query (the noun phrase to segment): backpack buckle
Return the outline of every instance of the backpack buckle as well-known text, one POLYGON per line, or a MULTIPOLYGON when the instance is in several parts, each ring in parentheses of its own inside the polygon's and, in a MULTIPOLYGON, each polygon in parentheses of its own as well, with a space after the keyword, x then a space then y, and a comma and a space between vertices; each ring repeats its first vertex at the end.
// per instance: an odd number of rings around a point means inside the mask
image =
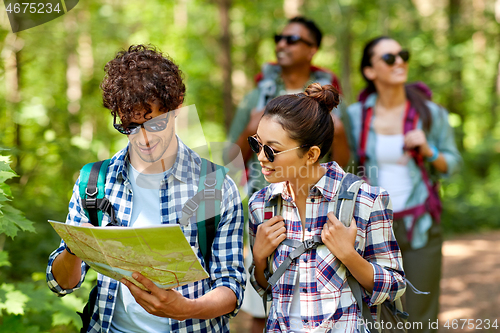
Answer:
POLYGON ((100 202, 97 208, 102 211, 104 212, 108 212, 109 208, 111 207, 111 203, 107 198, 103 198, 100 202))
POLYGON ((205 200, 210 199, 215 199, 216 197, 216 190, 214 189, 204 189, 204 198, 205 200))
POLYGON ((95 188, 95 191, 93 193, 89 193, 88 191, 88 187, 87 189, 86 187, 85 192, 89 197, 94 197, 98 192, 98 188, 95 188))
POLYGON ((183 212, 190 216, 194 215, 199 206, 195 201, 190 199, 190 200, 187 201, 182 209, 183 212))
POLYGON ((305 250, 308 250, 316 248, 318 245, 314 240, 314 239, 310 238, 312 239, 307 239, 303 242, 305 250))
POLYGON ((217 183, 217 179, 215 178, 211 178, 207 177, 204 182, 204 185, 207 187, 215 187, 217 183), (211 182, 208 182, 209 181, 211 182))
POLYGON ((95 198, 85 198, 82 203, 85 209, 97 209, 97 199, 95 198))

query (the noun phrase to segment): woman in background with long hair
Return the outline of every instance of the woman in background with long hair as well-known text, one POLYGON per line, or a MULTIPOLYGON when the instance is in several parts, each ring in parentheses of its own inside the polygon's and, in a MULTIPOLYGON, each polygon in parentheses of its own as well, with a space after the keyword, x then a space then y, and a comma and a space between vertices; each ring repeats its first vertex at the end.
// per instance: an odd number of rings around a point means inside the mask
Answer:
POLYGON ((393 205, 395 234, 402 252, 406 277, 420 290, 429 291, 431 295, 422 295, 406 292, 405 310, 410 314, 409 321, 423 323, 419 332, 430 332, 429 322, 435 322, 438 317, 442 253, 441 227, 439 223, 441 207, 436 186, 437 179, 453 174, 459 167, 461 159, 455 144, 453 132, 448 122, 448 113, 444 108, 430 101, 431 92, 423 83, 407 85, 409 52, 403 49, 399 43, 388 37, 383 36, 374 39, 367 43, 364 49, 361 64, 361 72, 368 85, 360 95, 358 103, 351 105, 348 109, 350 120, 351 149, 357 159, 358 169, 364 167, 366 177, 370 184, 382 187, 389 192, 393 205))

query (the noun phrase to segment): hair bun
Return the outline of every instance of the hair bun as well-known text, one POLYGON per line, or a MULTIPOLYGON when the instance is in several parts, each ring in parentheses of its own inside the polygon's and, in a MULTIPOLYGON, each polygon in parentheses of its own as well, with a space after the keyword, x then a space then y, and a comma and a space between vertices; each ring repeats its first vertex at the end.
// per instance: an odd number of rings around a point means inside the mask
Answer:
POLYGON ((318 83, 312 83, 307 87, 305 91, 305 95, 315 100, 319 103, 321 107, 329 113, 332 109, 338 106, 340 102, 340 96, 338 90, 332 85, 326 85, 322 86, 318 83))

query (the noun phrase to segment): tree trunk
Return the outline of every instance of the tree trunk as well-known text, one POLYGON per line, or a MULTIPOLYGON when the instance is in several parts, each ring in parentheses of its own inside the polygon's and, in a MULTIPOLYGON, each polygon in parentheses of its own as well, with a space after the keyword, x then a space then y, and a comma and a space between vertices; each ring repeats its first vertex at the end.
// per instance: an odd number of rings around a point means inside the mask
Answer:
POLYGON ((351 5, 341 7, 342 21, 341 34, 339 37, 340 48, 341 66, 341 76, 340 81, 344 98, 346 105, 351 104, 354 100, 351 81, 351 71, 352 49, 352 42, 353 38, 351 29, 353 9, 351 5))
POLYGON ((3 250, 6 238, 6 235, 4 234, 0 234, 0 253, 3 250))
MULTIPOLYGON (((20 95, 21 77, 21 51, 23 44, 22 39, 13 34, 6 38, 6 47, 11 49, 11 54, 7 57, 5 66, 6 70, 6 95, 7 107, 10 111, 10 120, 13 125, 14 131, 14 136, 13 141, 11 144, 15 149, 12 154, 13 158, 14 171, 19 175, 22 175, 21 168, 21 157, 22 145, 21 134, 22 128, 18 121, 16 121, 16 117, 20 112, 20 103, 21 99, 20 95)), ((14 181, 18 181, 20 179, 16 177, 14 181)))
POLYGON ((498 120, 498 111, 500 96, 500 62, 498 62, 497 70, 497 74, 495 79, 496 81, 491 99, 492 100, 491 113, 492 120, 489 125, 489 132, 491 133, 495 128, 497 124, 498 120))
MULTIPOLYGON (((464 147, 464 130, 463 130, 465 119, 465 114, 463 110, 463 98, 462 67, 462 61, 461 56, 451 53, 450 54, 450 70, 451 78, 450 83, 453 87, 450 95, 448 99, 448 108, 449 112, 458 114, 461 119, 460 125, 455 132, 459 150, 463 151, 464 147)), ((461 4, 461 0, 449 0, 449 37, 450 45, 457 45, 463 42, 460 38, 461 34, 460 27, 464 25, 464 23, 460 16, 461 4)))
POLYGON ((229 129, 233 114, 232 87, 232 71, 231 48, 230 20, 229 11, 231 7, 231 0, 220 0, 217 1, 219 8, 219 13, 221 28, 222 31, 220 40, 221 50, 221 55, 220 62, 222 70, 223 86, 223 103, 224 123, 226 131, 229 129))

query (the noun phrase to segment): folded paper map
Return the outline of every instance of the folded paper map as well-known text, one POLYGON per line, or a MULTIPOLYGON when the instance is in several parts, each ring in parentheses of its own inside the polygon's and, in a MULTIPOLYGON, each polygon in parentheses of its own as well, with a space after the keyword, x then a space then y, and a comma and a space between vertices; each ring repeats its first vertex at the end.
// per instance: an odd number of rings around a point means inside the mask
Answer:
POLYGON ((134 271, 139 272, 152 281, 161 288, 169 289, 207 278, 208 274, 198 260, 196 255, 184 235, 179 225, 166 225, 136 228, 120 227, 92 227, 76 226, 49 220, 50 224, 66 243, 73 253, 92 267, 95 271, 119 281, 121 278, 125 278, 145 290, 144 286, 131 277, 134 271))

